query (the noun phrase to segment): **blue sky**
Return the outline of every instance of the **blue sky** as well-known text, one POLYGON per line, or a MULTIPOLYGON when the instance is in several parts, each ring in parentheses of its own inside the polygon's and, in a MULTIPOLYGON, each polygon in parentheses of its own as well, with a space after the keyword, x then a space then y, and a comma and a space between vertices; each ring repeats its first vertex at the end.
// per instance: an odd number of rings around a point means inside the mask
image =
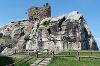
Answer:
POLYGON ((100 41, 99 43, 100 39, 100 21, 99 23, 100 19, 100 7, 99 9, 100 5, 100 0, 0 0, 0 26, 2 26, 11 22, 12 21, 20 20, 24 18, 27 18, 27 14, 24 13, 27 12, 28 8, 32 6, 41 6, 46 3, 48 2, 51 6, 52 12, 52 16, 58 16, 63 14, 67 14, 72 11, 75 10, 80 11, 82 13, 86 20, 90 29, 90 30, 96 39, 97 42, 99 47, 100 47, 100 41))

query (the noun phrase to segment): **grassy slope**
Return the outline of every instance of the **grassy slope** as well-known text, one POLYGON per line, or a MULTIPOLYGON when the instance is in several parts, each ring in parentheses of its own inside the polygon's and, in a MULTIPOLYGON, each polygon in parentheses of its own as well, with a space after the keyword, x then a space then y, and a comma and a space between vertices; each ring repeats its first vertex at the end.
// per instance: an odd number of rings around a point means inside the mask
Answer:
MULTIPOLYGON (((82 59, 80 61, 76 60, 76 57, 66 57, 58 56, 54 56, 51 61, 49 65, 47 66, 100 66, 100 59, 84 58, 80 58, 82 59)), ((80 56, 100 56, 100 53, 93 52, 91 55, 91 52, 82 52, 81 51, 80 56)), ((64 53, 57 54, 60 55, 72 56, 76 55, 75 51, 74 54, 72 51, 70 55, 68 53, 62 52, 64 53)))
MULTIPOLYGON (((25 62, 25 60, 22 60, 24 57, 29 56, 24 54, 24 55, 23 54, 14 54, 14 55, 10 56, 11 58, 13 58, 14 61, 13 63, 15 63, 15 65, 14 66, 30 66, 30 62, 25 62), (21 60, 22 60, 22 61, 21 60)), ((10 63, 9 63, 10 64, 10 63)))
MULTIPOLYGON (((15 66, 30 66, 30 64, 31 63, 27 62, 23 64, 21 64, 25 61, 23 61, 16 63, 15 66)), ((18 61, 18 58, 15 62, 19 61, 20 59, 18 61)))

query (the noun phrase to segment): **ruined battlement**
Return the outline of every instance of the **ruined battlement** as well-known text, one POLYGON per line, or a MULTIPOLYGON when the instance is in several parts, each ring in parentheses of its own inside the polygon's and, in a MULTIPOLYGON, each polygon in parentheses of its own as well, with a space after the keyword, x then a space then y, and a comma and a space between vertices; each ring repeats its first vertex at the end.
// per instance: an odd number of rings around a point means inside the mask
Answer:
POLYGON ((28 16, 29 22, 28 23, 28 27, 27 31, 30 32, 31 32, 32 28, 33 28, 33 24, 37 21, 39 21, 39 22, 44 19, 48 17, 51 17, 51 7, 47 2, 46 4, 40 7, 36 7, 34 6, 28 9, 28 16))
POLYGON ((47 3, 41 7, 32 7, 28 9, 28 14, 29 20, 34 21, 39 20, 39 21, 47 17, 50 17, 51 15, 51 8, 49 4, 47 3))

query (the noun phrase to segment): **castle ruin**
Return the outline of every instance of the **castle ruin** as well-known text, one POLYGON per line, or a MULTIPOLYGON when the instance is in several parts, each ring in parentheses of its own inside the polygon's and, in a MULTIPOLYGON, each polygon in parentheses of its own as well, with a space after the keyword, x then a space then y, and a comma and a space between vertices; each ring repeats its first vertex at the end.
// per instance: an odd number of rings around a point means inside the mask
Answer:
MULTIPOLYGON (((77 50, 99 50, 96 42, 90 30, 89 29, 85 19, 84 18, 82 14, 81 14, 77 11, 73 11, 67 15, 63 16, 53 17, 51 17, 51 8, 49 4, 47 2, 44 6, 40 7, 33 7, 29 8, 28 13, 28 19, 23 20, 19 21, 11 22, 11 24, 9 25, 4 26, 0 31, 1 37, 3 36, 1 35, 9 35, 11 36, 11 40, 15 39, 17 40, 17 44, 16 42, 15 45, 12 46, 13 48, 10 47, 11 50, 12 48, 12 53, 15 50, 19 50, 23 49, 30 50, 40 50, 47 49, 56 52, 60 51, 77 50), (25 38, 27 35, 29 38, 26 42, 25 38)), ((4 49, 3 53, 7 53, 4 49)), ((8 43, 6 44, 10 44, 12 43, 8 43)), ((6 49, 7 51, 7 48, 6 49)))
POLYGON ((41 7, 34 7, 34 6, 28 9, 29 25, 28 30, 30 33, 31 31, 31 30, 33 27, 34 22, 43 20, 44 19, 48 17, 51 17, 51 8, 49 4, 47 3, 41 7))
POLYGON ((67 17, 66 16, 62 16, 54 18, 50 17, 51 15, 50 6, 46 5, 42 8, 42 9, 38 7, 34 8, 35 7, 31 8, 30 7, 29 14, 28 13, 30 19, 31 16, 32 17, 32 21, 33 23, 35 19, 35 23, 33 24, 32 25, 33 28, 30 35, 31 37, 26 47, 26 49, 41 49, 39 50, 46 49, 50 49, 55 51, 59 51, 60 49, 60 51, 73 50, 98 50, 98 48, 94 38, 90 31, 89 32, 88 26, 84 18, 78 11, 74 11, 70 13, 69 13, 67 17), (46 13, 45 11, 46 9, 46 13), (30 48, 29 46, 30 44, 30 48), (39 14, 36 14, 37 13, 39 14), (39 18, 36 18, 37 17, 39 18), (38 20, 40 21, 37 21, 38 20))

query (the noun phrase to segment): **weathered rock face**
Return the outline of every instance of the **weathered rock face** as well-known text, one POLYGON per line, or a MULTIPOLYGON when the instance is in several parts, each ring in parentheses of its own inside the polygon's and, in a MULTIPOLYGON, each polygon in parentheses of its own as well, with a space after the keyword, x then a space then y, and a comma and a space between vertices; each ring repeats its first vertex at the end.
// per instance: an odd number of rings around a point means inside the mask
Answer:
MULTIPOLYGON (((39 47, 37 48, 41 50, 42 49, 48 49, 54 51, 62 51, 66 50, 64 51, 71 50, 98 50, 98 47, 91 33, 88 28, 87 24, 84 19, 82 15, 77 11, 74 11, 70 13, 67 17, 63 16, 59 18, 58 17, 56 18, 49 18, 43 19, 39 24, 37 28, 37 25, 38 23, 33 25, 34 29, 32 30, 35 32, 32 32, 34 38, 32 38, 31 43, 29 43, 28 42, 28 46, 29 44, 34 47, 36 48, 35 46, 39 47), (32 44, 33 42, 33 46, 32 44)), ((30 48, 32 49, 34 48, 30 48)))
POLYGON ((61 16, 53 18, 52 16, 51 18, 51 9, 49 5, 47 4, 42 7, 33 7, 29 9, 28 14, 28 19, 23 20, 14 22, 10 22, 12 23, 9 25, 7 25, 0 29, 0 45, 2 45, 2 43, 5 47, 9 47, 8 48, 1 48, 0 52, 2 51, 2 53, 2 54, 9 55, 15 52, 15 50, 21 51, 19 50, 23 49, 30 50, 34 50, 39 49, 37 50, 49 49, 49 51, 53 51, 57 52, 59 51, 76 50, 98 50, 98 47, 92 34, 89 30, 86 22, 83 16, 78 11, 74 11, 65 16, 61 16), (28 34, 29 38, 25 38, 28 34), (4 49, 4 51, 3 52, 2 49, 4 49), (5 45, 7 44, 8 46, 5 45))
POLYGON ((4 37, 3 36, 3 33, 0 33, 0 38, 4 37))
POLYGON ((20 38, 23 31, 23 27, 17 27, 19 28, 15 28, 12 32, 11 35, 12 39, 16 38, 16 39, 20 38))
POLYGON ((18 21, 10 23, 10 24, 5 26, 0 29, 0 33, 4 34, 3 35, 3 37, 1 34, 0 43, 0 52, 3 52, 3 54, 7 53, 4 51, 3 50, 7 49, 4 47, 7 47, 11 49, 8 53, 8 55, 11 50, 14 54, 15 50, 19 51, 20 50, 21 52, 21 48, 22 50, 25 45, 24 41, 25 43, 24 38, 24 37, 27 33, 27 29, 26 31, 27 27, 27 24, 28 20, 21 20, 23 21, 18 21), (2 46, 3 44, 3 48, 2 46))
MULTIPOLYGON (((0 53, 6 48, 2 45, 0 45, 0 53)), ((1 44, 1 43, 0 42, 0 44, 1 44)))
POLYGON ((12 49, 7 47, 1 52, 1 55, 12 55, 13 53, 12 49))

